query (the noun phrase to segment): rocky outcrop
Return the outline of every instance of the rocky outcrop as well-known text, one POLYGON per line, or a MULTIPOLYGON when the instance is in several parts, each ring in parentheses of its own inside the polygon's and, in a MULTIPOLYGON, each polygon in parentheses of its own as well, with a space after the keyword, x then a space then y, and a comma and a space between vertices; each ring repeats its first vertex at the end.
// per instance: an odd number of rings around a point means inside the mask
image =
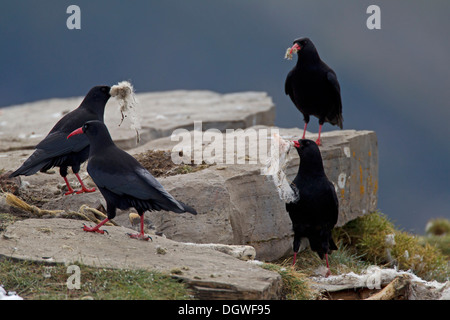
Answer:
MULTIPOLYGON (((243 128, 259 124, 273 125, 275 118, 275 106, 269 96, 264 92, 245 92, 225 94, 221 94, 209 91, 192 91, 179 90, 174 91, 143 93, 136 93, 138 103, 136 108, 141 127, 139 131, 142 143, 161 137, 170 136, 175 129, 179 128, 194 129, 194 120, 202 120, 204 129, 215 128, 221 130, 243 128)), ((43 139, 57 121, 65 114, 78 107, 84 97, 73 97, 75 98, 52 99, 39 101, 3 108, 0 123, 0 152, 32 148, 43 139)), ((127 118, 121 124, 121 116, 117 99, 110 98, 105 109, 105 121, 113 139, 121 148, 128 149, 136 147, 136 134, 134 130, 130 130, 130 124, 127 118)))
MULTIPOLYGON (((214 165, 198 172, 159 179, 166 189, 179 199, 195 207, 200 215, 194 216, 160 212, 147 213, 149 226, 177 241, 201 243, 244 244, 255 247, 257 259, 266 260, 275 260, 290 252, 292 234, 290 221, 285 209, 285 203, 279 198, 272 177, 260 174, 269 153, 272 133, 277 132, 286 140, 298 139, 302 133, 300 129, 288 129, 266 126, 274 123, 274 107, 272 101, 265 93, 249 92, 223 95, 207 91, 174 91, 158 93, 143 93, 137 95, 141 115, 141 145, 128 150, 134 155, 148 150, 166 150, 170 152, 175 146, 191 153, 189 159, 196 159, 199 150, 201 156, 210 151, 214 140, 204 134, 214 128, 213 134, 229 131, 227 135, 218 135, 223 140, 221 158, 214 152, 214 165), (181 141, 170 136, 176 128, 190 138, 181 141), (194 128, 195 119, 202 119, 200 132, 186 130, 194 128), (228 145, 230 135, 236 140, 228 145), (256 143, 248 140, 257 136, 256 143), (194 140, 200 135, 200 144, 194 140)), ((326 173, 335 186, 340 202, 338 226, 361 215, 376 210, 378 181, 378 155, 376 134, 370 131, 341 130, 324 133, 321 150, 326 173)), ((5 150, 11 149, 2 160, 2 168, 13 170, 33 151, 28 149, 40 140, 67 108, 76 106, 81 98, 54 99, 3 109, 0 140, 0 146, 5 150), (45 113, 32 112, 45 108, 45 113)), ((76 210, 83 204, 95 205, 104 200, 99 193, 63 198, 53 186, 60 182, 58 175, 39 174, 22 178, 41 195, 48 188, 49 193, 42 205, 45 209, 61 209, 76 210)), ((129 128, 125 121, 119 128, 120 115, 114 99, 109 100, 105 115, 112 137, 123 147, 136 146, 135 132, 129 128)), ((294 150, 289 156, 285 169, 288 179, 294 179, 300 159, 294 150)), ((116 221, 131 228, 128 216, 119 214, 116 221)), ((308 134, 307 138, 316 139, 315 134, 308 134)))
MULTIPOLYGON (((173 91, 169 92, 137 94, 141 116, 141 144, 136 146, 136 134, 125 121, 119 128, 120 114, 115 101, 111 99, 107 106, 105 120, 115 142, 134 156, 149 150, 164 150, 170 152, 178 147, 174 156, 203 161, 208 154, 215 160, 213 164, 195 172, 158 178, 164 187, 178 199, 194 207, 199 215, 179 214, 168 212, 146 212, 146 228, 169 238, 159 237, 149 246, 156 251, 155 245, 164 246, 171 254, 153 256, 143 262, 131 263, 136 267, 171 269, 180 267, 201 298, 276 298, 280 288, 280 279, 274 273, 259 274, 251 267, 235 257, 272 261, 291 253, 292 237, 291 223, 272 177, 260 174, 266 163, 273 132, 278 132, 284 140, 296 140, 303 134, 299 128, 288 129, 273 127, 275 106, 265 93, 252 92, 228 94, 219 94, 207 91, 173 91), (175 129, 190 138, 181 141, 171 136, 175 129), (196 131, 196 121, 202 119, 201 131, 196 131), (233 274, 236 267, 243 276, 233 274), (204 282, 208 273, 215 276, 204 282), (216 141, 222 142, 217 149, 216 141)), ((321 150, 326 173, 335 186, 340 203, 338 225, 375 210, 377 206, 378 168, 377 138, 373 131, 340 130, 323 133, 321 150)), ((0 240, 1 250, 11 250, 11 245, 24 253, 6 251, 14 257, 40 260, 39 256, 53 256, 63 262, 82 258, 83 263, 103 260, 108 264, 116 263, 98 252, 107 249, 118 263, 113 267, 123 267, 128 258, 118 257, 131 249, 123 236, 125 229, 133 227, 126 212, 119 212, 114 221, 123 227, 107 227, 121 234, 99 237, 81 232, 82 236, 95 241, 77 240, 78 233, 71 231, 66 247, 75 249, 60 257, 61 247, 57 239, 63 231, 79 229, 80 221, 52 219, 41 222, 53 230, 49 234, 32 240, 18 229, 37 230, 31 223, 40 224, 40 220, 31 219, 7 227, 12 237, 0 240), (116 253, 112 253, 122 242, 126 246, 116 253)), ((77 107, 82 98, 54 99, 3 109, 0 125, 0 169, 14 170, 31 154, 33 146, 43 138, 62 114, 77 107)), ((56 170, 22 178, 19 194, 39 208, 53 210, 77 211, 83 205, 94 207, 105 206, 104 199, 98 191, 87 194, 64 196, 61 190, 62 180, 56 170)), ((289 181, 295 177, 299 162, 298 154, 291 150, 284 169, 289 181)), ((83 166, 81 174, 87 184, 94 187, 83 166)), ((0 201, 1 211, 14 210, 0 201)), ((307 138, 316 139, 316 135, 307 132, 307 138)), ((145 245, 131 240, 130 244, 137 246, 145 245)), ((75 185, 76 178, 69 175, 69 180, 75 185)))
MULTIPOLYGON (((291 253, 292 239, 292 226, 283 201, 279 196, 272 177, 261 174, 261 169, 265 166, 267 154, 253 164, 249 164, 254 146, 247 146, 245 153, 239 154, 247 162, 243 164, 217 164, 193 173, 158 178, 165 188, 178 199, 194 207, 200 213, 196 216, 166 212, 147 212, 145 216, 148 227, 162 233, 172 240, 183 242, 204 243, 216 243, 232 245, 249 245, 256 249, 256 260, 273 261, 291 253)), ((344 130, 324 133, 321 150, 327 175, 334 184, 340 201, 338 227, 357 217, 376 210, 377 202, 378 169, 377 162, 377 142, 375 132, 344 130)), ((48 200, 41 207, 45 209, 54 210, 59 209, 77 211, 84 203, 96 208, 100 204, 105 205, 103 198, 99 192, 66 197, 55 191, 58 195, 48 195, 48 200)), ((24 178, 31 183, 28 189, 42 190, 42 182, 51 190, 55 190, 54 184, 61 182, 58 175, 41 174, 24 178)), ((268 133, 260 143, 270 144, 270 132, 277 130, 284 139, 297 139, 302 134, 300 129, 284 129, 272 127, 254 127, 253 130, 268 133)), ((152 141, 128 152, 136 154, 149 149, 159 149, 170 150, 177 143, 167 137, 152 141)), ((286 166, 287 177, 291 180, 295 177, 298 167, 299 159, 296 151, 291 151, 286 166)), ((119 224, 131 228, 127 212, 118 211, 115 221, 119 224)), ((236 156, 237 150, 228 151, 236 156)), ((223 150, 224 158, 227 156, 227 150, 223 150)), ((314 135, 310 134, 306 136, 315 139, 314 135)), ((205 142, 203 149, 209 146, 205 142)))
POLYGON ((184 280, 193 291, 196 298, 201 299, 275 299, 279 298, 281 287, 281 276, 277 273, 266 270, 252 263, 240 260, 213 247, 186 244, 170 240, 160 236, 152 235, 153 241, 139 241, 128 237, 127 233, 135 231, 123 227, 111 226, 104 227, 109 233, 102 235, 83 232, 80 220, 56 219, 28 219, 11 224, 0 239, 0 257, 6 257, 50 263, 61 263, 67 265, 78 263, 91 266, 109 268, 136 269, 158 270, 184 280))
MULTIPOLYGON (((265 165, 268 154, 263 154, 256 164, 249 164, 256 152, 250 151, 265 143, 270 144, 271 133, 278 131, 285 140, 298 139, 302 133, 300 129, 285 129, 273 127, 253 127, 249 130, 266 133, 266 136, 262 135, 258 145, 246 145, 246 151, 240 155, 246 159, 246 164, 223 164, 212 166, 194 173, 169 177, 160 179, 165 188, 177 198, 195 207, 199 213, 196 217, 163 212, 150 212, 148 217, 155 228, 174 240, 201 243, 215 242, 229 244, 244 244, 252 246, 256 249, 256 259, 272 261, 284 256, 292 250, 292 226, 286 210, 284 201, 280 199, 273 181, 270 176, 261 175, 261 170, 265 165)), ((378 161, 376 134, 371 131, 344 130, 324 133, 321 150, 326 173, 335 186, 340 203, 338 226, 342 226, 348 221, 377 209, 378 161)), ((131 152, 139 152, 146 149, 162 149, 169 150, 177 144, 169 138, 162 138, 151 142, 131 152)), ((299 157, 295 151, 290 151, 286 169, 288 180, 292 180, 298 171, 299 157)), ((225 150, 223 154, 224 160, 230 152, 236 157, 237 150, 225 150)), ((315 139, 316 135, 308 134, 307 138, 315 139)), ((127 223, 125 219, 117 218, 123 223, 127 223)), ((208 143, 204 143, 203 149, 208 148, 208 143)), ((245 131, 236 134, 244 135, 245 131)))

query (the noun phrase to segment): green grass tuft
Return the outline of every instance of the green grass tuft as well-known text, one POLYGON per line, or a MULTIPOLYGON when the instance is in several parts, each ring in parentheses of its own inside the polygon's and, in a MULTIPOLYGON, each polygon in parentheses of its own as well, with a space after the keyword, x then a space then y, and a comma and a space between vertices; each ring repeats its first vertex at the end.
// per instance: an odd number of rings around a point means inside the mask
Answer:
POLYGON ((405 232, 396 229, 391 221, 383 213, 375 212, 351 221, 341 228, 337 228, 336 233, 345 245, 351 248, 365 260, 369 263, 379 265, 397 266, 401 270, 410 270, 418 276, 426 280, 447 281, 450 275, 447 263, 447 257, 435 246, 429 243, 424 243, 421 238, 405 232))
POLYGON ((137 270, 127 270, 96 268, 80 265, 80 289, 68 289, 67 282, 72 273, 67 273, 67 267, 63 265, 48 265, 32 262, 3 259, 0 263, 0 275, 1 283, 7 291, 14 291, 24 299, 47 300, 65 300, 82 299, 105 300, 164 300, 193 299, 185 285, 169 276, 155 271, 137 270))
POLYGON ((432 236, 450 236, 450 220, 443 218, 438 218, 434 219, 431 219, 427 224, 425 228, 425 231, 427 235, 432 236))

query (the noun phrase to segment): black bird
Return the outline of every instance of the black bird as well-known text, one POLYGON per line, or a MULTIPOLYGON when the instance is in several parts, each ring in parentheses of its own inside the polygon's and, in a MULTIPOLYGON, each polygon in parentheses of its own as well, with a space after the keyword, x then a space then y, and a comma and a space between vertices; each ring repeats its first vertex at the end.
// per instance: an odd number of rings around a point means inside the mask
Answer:
POLYGON ((320 58, 315 46, 309 38, 300 38, 295 40, 292 47, 288 50, 287 57, 291 57, 293 52, 297 52, 298 56, 297 64, 289 73, 285 82, 285 92, 291 99, 297 108, 303 115, 305 124, 302 139, 304 139, 307 126, 311 115, 316 116, 319 120, 319 134, 316 143, 321 146, 320 137, 323 123, 328 122, 334 125, 338 125, 342 130, 343 126, 342 106, 340 90, 340 86, 335 72, 324 62, 320 58))
POLYGON ((106 86, 94 86, 87 94, 78 108, 72 111, 59 120, 44 139, 40 143, 36 145, 34 153, 14 172, 9 176, 12 177, 23 175, 28 176, 34 174, 39 171, 44 172, 55 166, 60 167, 60 174, 64 179, 68 189, 65 195, 71 194, 74 192, 67 179, 68 169, 69 165, 83 188, 75 193, 91 192, 95 191, 95 188, 91 189, 86 188, 78 174, 80 169, 80 165, 88 159, 89 151, 89 141, 87 137, 81 136, 67 141, 67 135, 77 128, 83 125, 86 121, 93 120, 98 120, 103 122, 105 105, 110 97, 110 87, 106 86))
POLYGON ((137 211, 141 220, 141 230, 139 234, 130 234, 130 237, 145 240, 150 239, 144 235, 144 211, 163 210, 179 213, 188 212, 192 214, 198 214, 194 209, 177 200, 163 188, 163 187, 136 159, 116 146, 112 140, 107 128, 101 121, 88 121, 81 127, 71 133, 67 138, 84 133, 85 136, 89 139, 90 145, 89 157, 87 170, 105 199, 107 204, 107 218, 94 227, 91 228, 84 225, 84 230, 88 232, 93 232, 104 233, 104 231, 99 229, 106 222, 115 217, 117 208, 125 210, 133 206, 137 211))
POLYGON ((333 240, 331 232, 337 222, 338 217, 339 205, 335 189, 333 185, 328 179, 324 171, 322 159, 319 148, 313 140, 302 139, 294 142, 294 145, 300 157, 300 163, 297 175, 290 186, 298 193, 298 199, 296 202, 286 203, 286 208, 292 221, 294 234, 293 248, 294 254, 293 264, 295 264, 297 252, 299 251, 300 243, 302 238, 308 238, 311 249, 318 254, 321 259, 325 256, 328 270, 327 277, 330 273, 328 261, 328 253, 337 249, 336 245, 333 240))

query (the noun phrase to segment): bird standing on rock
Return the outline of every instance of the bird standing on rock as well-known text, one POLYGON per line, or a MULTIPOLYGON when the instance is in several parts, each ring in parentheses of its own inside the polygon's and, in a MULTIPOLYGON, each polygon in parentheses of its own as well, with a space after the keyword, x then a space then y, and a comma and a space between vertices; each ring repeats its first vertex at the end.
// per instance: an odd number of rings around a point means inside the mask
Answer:
POLYGON ((322 159, 319 148, 313 140, 302 139, 293 142, 296 149, 300 157, 300 163, 297 175, 291 184, 291 186, 298 195, 297 201, 286 203, 286 208, 292 221, 294 234, 293 248, 294 254, 293 265, 295 265, 297 252, 299 251, 301 239, 308 238, 312 250, 318 254, 321 259, 325 256, 328 270, 326 276, 331 274, 328 261, 328 253, 338 248, 332 238, 332 230, 337 222, 338 217, 339 205, 335 189, 333 185, 328 179, 324 171, 322 159))
POLYGON ((302 139, 305 139, 305 134, 307 126, 310 120, 310 115, 316 116, 319 120, 319 132, 316 144, 321 146, 321 141, 320 137, 323 125, 326 121, 334 125, 338 125, 342 130, 343 126, 342 107, 340 87, 336 74, 326 63, 322 61, 312 41, 308 38, 300 38, 295 40, 292 47, 287 49, 286 56, 287 59, 292 59, 292 54, 297 53, 298 57, 297 64, 289 73, 285 82, 285 92, 291 99, 299 111, 303 114, 305 125, 302 139))
POLYGON ((92 120, 97 120, 103 122, 105 105, 110 97, 110 86, 94 86, 88 93, 78 108, 72 111, 59 120, 44 139, 36 146, 33 154, 14 172, 9 176, 12 177, 23 175, 28 176, 34 174, 39 171, 44 172, 55 166, 60 167, 60 175, 63 177, 68 189, 65 195, 75 193, 67 179, 68 167, 72 167, 72 170, 81 184, 81 190, 76 192, 77 194, 85 192, 93 192, 96 188, 90 189, 86 188, 82 180, 78 174, 81 164, 88 159, 89 151, 89 140, 85 136, 80 136, 70 140, 65 137, 73 131, 81 126, 87 121, 92 120))
POLYGON ((161 184, 133 157, 115 145, 104 123, 97 121, 89 121, 66 137, 70 140, 77 135, 83 134, 89 139, 90 147, 87 171, 106 200, 107 208, 107 218, 92 228, 84 226, 84 231, 103 233, 99 228, 107 222, 115 217, 117 208, 124 210, 133 207, 137 210, 141 220, 141 229, 139 234, 130 234, 130 237, 145 240, 150 240, 144 233, 144 211, 163 210, 179 213, 189 212, 194 215, 198 213, 192 208, 177 200, 163 188, 161 184))

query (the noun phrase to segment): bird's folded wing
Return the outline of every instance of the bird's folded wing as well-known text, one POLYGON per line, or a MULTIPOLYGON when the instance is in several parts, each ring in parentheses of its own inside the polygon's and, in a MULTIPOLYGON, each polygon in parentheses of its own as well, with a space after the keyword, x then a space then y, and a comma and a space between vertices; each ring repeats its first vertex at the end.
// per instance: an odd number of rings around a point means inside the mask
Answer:
POLYGON ((50 158, 66 154, 73 152, 78 152, 80 151, 89 145, 89 141, 86 136, 80 135, 74 136, 68 139, 67 138, 69 133, 59 132, 52 132, 43 140, 36 146, 36 149, 44 150, 45 157, 50 158))
POLYGON ((285 81, 285 94, 288 95, 292 98, 292 84, 291 86, 292 73, 293 71, 291 70, 288 74, 288 75, 285 81))
POLYGON ((156 179, 144 168, 135 168, 135 169, 124 174, 117 174, 95 170, 95 172, 89 172, 97 186, 108 189, 109 190, 120 196, 125 195, 134 197, 141 200, 149 200, 157 202, 165 207, 176 207, 180 210, 185 211, 181 204, 170 195, 156 179))
MULTIPOLYGON (((333 89, 333 91, 336 95, 340 97, 340 86, 335 73, 331 71, 330 70, 327 74, 327 79, 329 83, 333 89)), ((341 110, 339 111, 342 111, 342 105, 340 106, 341 110)))

